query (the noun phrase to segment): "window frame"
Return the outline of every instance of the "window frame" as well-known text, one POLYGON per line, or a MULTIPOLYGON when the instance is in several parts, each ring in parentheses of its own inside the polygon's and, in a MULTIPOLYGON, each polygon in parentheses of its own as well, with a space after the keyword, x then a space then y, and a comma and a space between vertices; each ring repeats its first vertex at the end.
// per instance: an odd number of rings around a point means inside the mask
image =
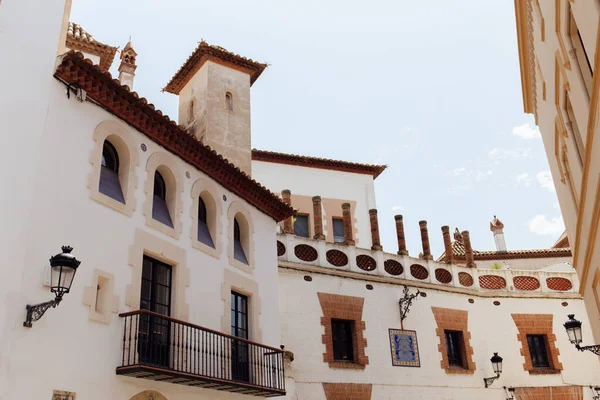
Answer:
POLYGON ((546 334, 526 334, 526 340, 528 347, 530 360, 534 370, 554 370, 552 360, 548 347, 548 338, 546 334), (540 362, 539 358, 545 358, 545 363, 543 366, 540 362), (537 339, 538 343, 534 343, 532 348, 532 342, 537 339), (543 354, 537 354, 541 350, 543 354), (539 342, 540 340, 544 343, 541 344, 539 342))
POLYGON ((332 229, 333 243, 344 243, 345 241, 345 229, 344 224, 343 217, 332 217, 332 229), (336 221, 341 224, 343 236, 336 236, 335 231, 336 221))
POLYGON ((306 238, 310 238, 312 236, 311 235, 310 214, 302 213, 298 213, 296 216, 294 222, 293 220, 293 225, 294 235, 300 237, 306 238), (300 235, 296 233, 296 223, 298 220, 298 218, 306 218, 306 236, 300 235))
POLYGON ((233 94, 229 91, 228 90, 225 94, 225 107, 226 111, 231 112, 235 111, 234 110, 233 98, 233 94))
POLYGON ((465 348, 463 332, 461 331, 445 329, 444 334, 446 354, 448 358, 448 364, 449 368, 455 368, 466 369, 465 364, 466 366, 465 348), (452 343, 449 343, 449 337, 451 338, 452 343))
POLYGON ((335 318, 331 318, 331 327, 332 335, 331 335, 333 354, 333 358, 335 362, 349 362, 354 363, 356 359, 355 328, 355 321, 335 318), (344 332, 339 332, 343 327, 346 331, 344 332), (339 336, 345 334, 345 338, 339 336), (347 354, 347 358, 343 357, 347 354), (339 353, 341 352, 345 355, 339 353))
POLYGON ((167 193, 170 191, 162 174, 158 170, 154 170, 154 175, 152 201, 152 219, 170 228, 174 229, 173 220, 167 199, 167 193), (166 215, 160 214, 162 206, 166 211, 166 215), (161 185, 157 188, 157 183, 161 185), (161 219, 155 218, 160 216, 161 219))
POLYGON ((247 210, 246 205, 237 200, 230 205, 227 213, 228 221, 228 246, 229 264, 252 275, 255 267, 254 258, 254 225, 250 214, 247 210), (240 237, 238 242, 243 250, 247 263, 242 262, 235 257, 235 249, 236 245, 235 234, 235 220, 238 219, 240 237))

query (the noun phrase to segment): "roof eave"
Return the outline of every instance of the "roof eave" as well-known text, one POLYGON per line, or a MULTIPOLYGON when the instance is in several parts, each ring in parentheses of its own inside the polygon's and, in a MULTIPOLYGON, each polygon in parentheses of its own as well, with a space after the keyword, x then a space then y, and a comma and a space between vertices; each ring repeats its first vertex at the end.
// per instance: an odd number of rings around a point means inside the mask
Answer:
POLYGON ((534 112, 533 107, 532 85, 533 85, 531 74, 530 57, 531 46, 528 29, 527 12, 527 0, 515 0, 515 6, 516 22, 518 45, 518 49, 523 102, 524 112, 531 114, 534 112))

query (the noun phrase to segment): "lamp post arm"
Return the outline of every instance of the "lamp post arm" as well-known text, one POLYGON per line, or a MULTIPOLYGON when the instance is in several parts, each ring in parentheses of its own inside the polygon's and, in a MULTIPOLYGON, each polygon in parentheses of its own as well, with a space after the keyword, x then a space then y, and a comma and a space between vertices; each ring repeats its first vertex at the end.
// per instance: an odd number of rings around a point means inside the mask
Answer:
POLYGON ((599 356, 600 356, 600 345, 580 346, 578 344, 574 346, 580 351, 589 351, 599 356))
POLYGON ((58 296, 53 300, 33 305, 26 305, 27 313, 25 323, 24 321, 23 326, 31 328, 32 326, 32 322, 38 321, 45 313, 49 308, 54 308, 59 305, 62 299, 62 296, 58 296))
POLYGON ((487 378, 484 378, 485 389, 486 388, 487 388, 496 380, 500 377, 500 373, 497 373, 495 376, 487 378))

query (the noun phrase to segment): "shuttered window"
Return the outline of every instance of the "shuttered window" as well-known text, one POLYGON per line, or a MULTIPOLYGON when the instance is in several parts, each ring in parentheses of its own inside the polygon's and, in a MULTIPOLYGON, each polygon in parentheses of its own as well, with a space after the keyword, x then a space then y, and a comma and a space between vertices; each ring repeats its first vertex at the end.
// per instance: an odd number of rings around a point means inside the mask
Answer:
POLYGON ((198 225, 197 240, 215 249, 214 243, 212 239, 207 221, 207 211, 205 203, 201 197, 199 197, 198 202, 198 225))
POLYGON ((106 140, 103 146, 100 175, 99 184, 99 192, 120 202, 125 204, 125 201, 119 178, 119 160, 117 151, 111 143, 106 140))
POLYGON ((172 228, 173 228, 173 224, 170 215, 166 200, 166 192, 167 188, 164 180, 161 174, 156 170, 154 180, 154 190, 153 199, 152 218, 172 228))

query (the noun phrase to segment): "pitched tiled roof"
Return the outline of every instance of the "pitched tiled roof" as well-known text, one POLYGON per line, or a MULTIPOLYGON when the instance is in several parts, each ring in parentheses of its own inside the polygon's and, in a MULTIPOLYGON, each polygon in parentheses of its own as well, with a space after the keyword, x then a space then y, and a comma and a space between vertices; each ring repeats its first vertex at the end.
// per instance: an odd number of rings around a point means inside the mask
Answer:
POLYGON ((187 83, 202 66, 207 61, 211 61, 245 72, 249 74, 251 85, 255 82, 267 66, 267 64, 257 62, 228 51, 220 46, 210 45, 206 41, 201 41, 195 50, 173 77, 163 90, 169 93, 178 94, 187 83))
POLYGON ((117 49, 118 48, 97 41, 92 35, 87 32, 79 25, 69 21, 69 25, 67 33, 66 46, 71 49, 100 57, 100 66, 101 70, 106 71, 110 68, 114 59, 117 49))
POLYGON ((306 156, 252 149, 252 160, 259 161, 284 164, 313 168, 333 170, 354 173, 372 175, 374 180, 388 167, 385 165, 376 165, 356 163, 351 162, 306 156))
POLYGON ((61 58, 54 76, 65 83, 78 84, 86 93, 87 97, 109 112, 121 119, 172 153, 214 179, 225 188, 244 199, 250 204, 277 221, 282 220, 292 215, 293 209, 281 201, 280 198, 252 179, 209 147, 200 142, 159 111, 144 98, 140 98, 137 93, 131 92, 127 86, 122 85, 107 72, 103 72, 89 60, 85 60, 82 54, 71 51, 61 58))
POLYGON ((563 232, 563 233, 552 247, 555 248, 565 248, 570 246, 568 237, 566 231, 563 232))

